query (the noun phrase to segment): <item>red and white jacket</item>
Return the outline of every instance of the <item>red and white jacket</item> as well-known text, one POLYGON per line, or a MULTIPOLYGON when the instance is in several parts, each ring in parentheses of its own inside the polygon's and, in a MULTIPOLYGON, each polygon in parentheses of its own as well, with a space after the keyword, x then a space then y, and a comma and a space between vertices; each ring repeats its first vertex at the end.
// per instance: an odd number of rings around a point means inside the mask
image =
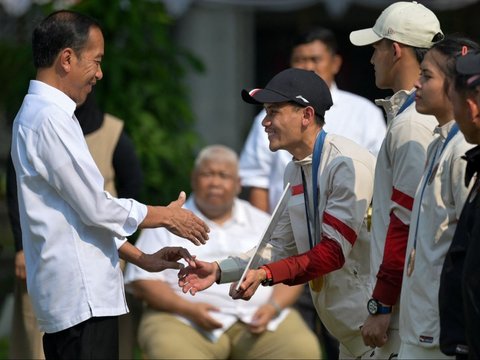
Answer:
MULTIPOLYGON (((274 283, 282 282, 291 285, 302 283, 320 277, 324 281, 320 291, 311 291, 314 304, 323 323, 348 351, 356 356, 364 354, 369 348, 364 345, 359 329, 368 315, 366 305, 372 290, 370 271, 369 246, 370 241, 366 221, 366 212, 372 198, 375 157, 366 150, 355 143, 341 136, 327 134, 322 152, 318 176, 319 197, 318 214, 318 224, 321 238, 316 240, 316 245, 310 250, 301 168, 304 170, 310 206, 313 206, 312 177, 312 155, 300 161, 290 161, 285 171, 284 181, 292 185, 292 194, 287 208, 278 223, 271 240, 262 255, 262 262, 268 265, 273 277, 274 283)), ((243 257, 232 257, 219 262, 221 270, 221 283, 238 280, 250 254, 243 257)))
MULTIPOLYGON (((414 196, 425 168, 427 147, 434 139, 434 130, 438 123, 434 116, 420 114, 416 111, 414 102, 398 115, 398 111, 412 92, 401 90, 388 99, 375 101, 377 104, 383 106, 387 115, 387 133, 377 158, 373 202, 372 226, 371 263, 372 275, 377 276, 373 297, 385 304, 395 305, 399 299, 401 287, 404 262, 414 196)), ((391 323, 391 327, 398 328, 396 315, 391 323)))

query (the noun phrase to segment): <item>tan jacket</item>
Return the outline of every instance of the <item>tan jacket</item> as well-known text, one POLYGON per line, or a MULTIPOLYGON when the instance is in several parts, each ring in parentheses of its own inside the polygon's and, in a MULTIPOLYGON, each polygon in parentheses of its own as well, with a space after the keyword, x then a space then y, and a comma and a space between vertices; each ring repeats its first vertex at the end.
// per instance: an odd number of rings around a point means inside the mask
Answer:
MULTIPOLYGON (((321 320, 331 333, 355 356, 363 355, 369 348, 364 345, 360 332, 360 327, 368 315, 366 305, 371 293, 369 235, 366 224, 365 216, 372 197, 375 160, 373 155, 353 142, 341 136, 328 134, 323 149, 318 177, 319 193, 319 224, 321 233, 338 242, 342 249, 345 260, 344 267, 323 276, 323 286, 319 292, 311 290, 312 298, 321 320), (353 246, 340 229, 323 223, 324 213, 337 219, 345 226, 354 231, 357 236, 353 246)), ((264 264, 290 256, 310 250, 303 192, 292 195, 287 207, 275 230, 270 243, 262 255, 264 264)), ((311 155, 303 160, 289 163, 286 169, 284 179, 285 183, 290 182, 293 189, 302 184, 300 166, 304 168, 310 199, 309 203, 313 204, 311 185, 311 155)), ((221 270, 221 282, 237 281, 248 258, 248 253, 241 257, 233 257, 219 262, 221 270)))
POLYGON ((123 128, 123 121, 109 114, 105 114, 102 126, 97 130, 85 136, 86 141, 90 152, 96 164, 105 180, 104 189, 109 192, 112 196, 117 197, 117 192, 115 186, 115 171, 113 167, 113 155, 123 128))

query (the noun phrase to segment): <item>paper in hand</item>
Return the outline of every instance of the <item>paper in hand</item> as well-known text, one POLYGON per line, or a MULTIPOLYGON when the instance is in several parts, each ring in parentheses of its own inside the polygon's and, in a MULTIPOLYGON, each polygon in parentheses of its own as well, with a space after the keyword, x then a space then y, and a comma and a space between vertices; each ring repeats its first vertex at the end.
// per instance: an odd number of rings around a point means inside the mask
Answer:
POLYGON ((287 183, 284 189, 280 199, 275 208, 268 224, 263 235, 260 240, 257 246, 254 255, 250 259, 241 277, 238 282, 236 287, 236 291, 240 290, 240 285, 243 281, 247 273, 250 269, 258 267, 258 264, 261 254, 269 241, 277 224, 287 205, 290 197, 291 192, 289 191, 290 187, 290 183, 287 183))

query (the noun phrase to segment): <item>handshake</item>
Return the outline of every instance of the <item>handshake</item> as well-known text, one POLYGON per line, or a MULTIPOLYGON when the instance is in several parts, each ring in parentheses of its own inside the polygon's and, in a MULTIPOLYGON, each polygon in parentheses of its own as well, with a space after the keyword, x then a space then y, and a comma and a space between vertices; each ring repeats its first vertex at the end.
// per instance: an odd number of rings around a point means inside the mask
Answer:
MULTIPOLYGON (((221 283, 221 270, 219 264, 216 262, 204 262, 192 257, 192 261, 188 262, 188 266, 181 268, 178 275, 179 279, 178 284, 182 289, 183 293, 190 292, 191 295, 195 295, 199 291, 207 289, 214 283, 221 283)), ((255 293, 260 284, 261 284, 266 280, 267 276, 266 272, 263 268, 249 270, 241 284, 237 290, 237 282, 233 282, 231 285, 229 295, 234 299, 238 299, 249 300, 255 293)))

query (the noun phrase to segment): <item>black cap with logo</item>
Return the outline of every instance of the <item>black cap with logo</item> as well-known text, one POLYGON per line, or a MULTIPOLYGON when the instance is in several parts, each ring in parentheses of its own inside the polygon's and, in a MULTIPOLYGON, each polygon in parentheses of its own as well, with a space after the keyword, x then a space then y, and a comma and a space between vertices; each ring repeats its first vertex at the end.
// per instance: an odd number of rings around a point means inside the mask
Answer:
POLYGON ((295 68, 290 68, 279 73, 270 80, 264 89, 242 90, 242 98, 245 102, 253 104, 275 103, 284 102, 294 102, 304 107, 310 106, 314 108, 316 114, 322 116, 333 104, 330 91, 325 81, 314 72, 295 68))
POLYGON ((464 55, 457 57, 456 62, 456 69, 459 74, 464 75, 472 75, 467 81, 467 85, 470 87, 475 87, 480 85, 480 53, 471 51, 464 55))

